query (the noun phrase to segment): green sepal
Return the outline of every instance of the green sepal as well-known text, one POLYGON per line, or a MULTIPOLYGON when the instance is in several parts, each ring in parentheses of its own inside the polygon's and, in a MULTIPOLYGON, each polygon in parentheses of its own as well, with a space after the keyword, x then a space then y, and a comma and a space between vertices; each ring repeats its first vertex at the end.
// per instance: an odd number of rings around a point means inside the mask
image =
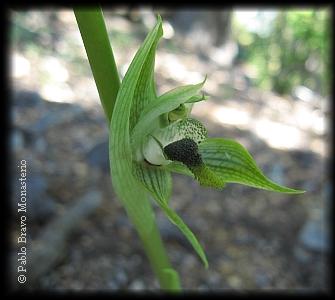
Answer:
POLYGON ((197 94, 204 84, 205 80, 198 84, 193 85, 189 85, 178 87, 160 96, 154 101, 150 102, 144 109, 141 113, 140 117, 138 122, 134 128, 131 133, 132 147, 135 152, 136 150, 143 139, 143 137, 147 136, 152 130, 159 119, 161 115, 163 115, 177 108, 182 104, 186 102, 193 96, 197 94))
POLYGON ((150 203, 147 198, 147 193, 133 176, 132 163, 133 157, 130 142, 130 137, 129 130, 133 101, 142 89, 138 84, 141 80, 141 74, 150 76, 149 67, 152 67, 152 57, 154 54, 153 49, 156 48, 157 42, 162 35, 162 21, 159 16, 157 23, 153 30, 149 33, 145 40, 133 59, 126 73, 119 90, 115 104, 110 125, 109 138, 109 151, 112 182, 115 191, 119 199, 123 202, 128 214, 134 223, 141 235, 149 234, 154 223, 150 203), (140 204, 136 199, 141 199, 140 204))
POLYGON ((240 144, 234 140, 219 138, 208 138, 199 145, 199 151, 205 165, 225 182, 238 183, 262 189, 283 193, 297 194, 305 192, 303 191, 290 188, 279 185, 267 178, 259 168, 249 152, 240 144))
POLYGON ((147 163, 140 164, 135 162, 133 164, 133 171, 135 176, 147 189, 154 197, 161 199, 164 201, 168 202, 171 196, 172 186, 172 181, 170 172, 167 171, 162 168, 158 168, 154 166, 152 166, 147 163))
POLYGON ((152 197, 168 218, 174 225, 176 225, 189 241, 203 262, 206 268, 208 268, 208 262, 205 254, 200 244, 194 234, 178 215, 170 208, 168 204, 168 200, 170 197, 171 188, 170 190, 171 180, 170 173, 163 169, 155 167, 149 166, 145 166, 134 163, 134 174, 139 181, 150 193, 152 197), (170 186, 166 189, 165 185, 170 186))
POLYGON ((156 198, 154 198, 158 204, 172 223, 178 227, 179 229, 184 235, 188 240, 204 264, 205 268, 208 268, 208 262, 204 251, 201 245, 194 234, 178 215, 170 208, 166 202, 156 198))

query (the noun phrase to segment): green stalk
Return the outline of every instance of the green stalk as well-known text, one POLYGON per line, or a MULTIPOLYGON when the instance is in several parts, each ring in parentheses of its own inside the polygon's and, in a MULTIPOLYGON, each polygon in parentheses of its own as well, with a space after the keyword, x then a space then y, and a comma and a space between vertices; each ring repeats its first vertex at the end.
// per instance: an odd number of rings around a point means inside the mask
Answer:
POLYGON ((114 105, 120 85, 120 80, 117 69, 112 50, 101 9, 92 7, 88 9, 76 8, 74 11, 75 15, 82 38, 86 51, 91 68, 96 84, 99 95, 104 111, 109 122, 111 121, 114 105))
MULTIPOLYGON (((118 73, 111 46, 109 40, 101 9, 99 8, 80 9, 76 8, 74 12, 83 41, 99 94, 102 105, 107 118, 110 124, 116 98, 120 84, 118 73)), ((155 220, 155 215, 146 196, 142 199, 134 199, 133 203, 122 202, 127 212, 141 239, 152 268, 159 281, 161 288, 167 290, 181 290, 180 286, 178 274, 171 266, 158 229, 155 220), (151 230, 149 232, 140 226, 141 222, 138 216, 138 209, 140 209, 142 214, 142 218, 146 218, 146 223, 150 225, 151 230)))

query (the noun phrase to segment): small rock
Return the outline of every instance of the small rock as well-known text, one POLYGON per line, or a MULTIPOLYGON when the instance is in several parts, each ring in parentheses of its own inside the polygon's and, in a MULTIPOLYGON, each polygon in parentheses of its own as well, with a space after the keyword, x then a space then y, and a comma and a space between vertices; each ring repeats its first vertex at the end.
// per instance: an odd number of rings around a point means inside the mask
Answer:
POLYGON ((34 147, 37 153, 45 153, 45 152, 47 148, 47 143, 45 139, 43 138, 45 137, 38 137, 35 142, 34 145, 34 147))
POLYGON ((22 91, 14 92, 12 99, 13 99, 13 103, 15 106, 26 107, 35 107, 39 105, 43 104, 43 101, 39 94, 36 92, 32 91, 20 90, 22 91))
POLYGON ((311 253, 307 251, 302 247, 298 245, 294 249, 294 254, 298 261, 300 261, 302 263, 307 263, 311 261, 312 257, 311 253))
POLYGON ((89 165, 96 168, 101 170, 104 173, 109 173, 109 152, 108 154, 109 149, 108 140, 101 141, 103 142, 98 143, 90 149, 86 155, 86 159, 87 159, 89 165))
POLYGON ((27 211, 31 219, 34 220, 42 222, 46 221, 48 219, 53 216, 56 211, 56 204, 53 198, 50 197, 46 195, 42 197, 38 198, 38 201, 28 202, 27 211))
POLYGON ((314 165, 317 161, 316 155, 313 152, 300 150, 292 150, 291 153, 293 160, 298 163, 300 167, 305 169, 309 168, 314 165))
POLYGON ((221 279, 220 275, 214 272, 210 274, 209 273, 208 282, 211 286, 211 287, 215 286, 219 286, 220 284, 221 279))
POLYGON ((118 289, 118 285, 113 281, 108 281, 106 287, 107 285, 108 290, 109 289, 115 290, 118 289))
POLYGON ((285 184, 284 179, 285 177, 283 165, 280 163, 274 163, 271 171, 270 172, 269 177, 275 182, 281 185, 283 185, 285 184))
POLYGON ((270 281, 269 280, 269 276, 268 278, 267 274, 263 273, 256 273, 255 278, 256 283, 258 287, 263 288, 268 286, 270 281))
POLYGON ((312 220, 307 221, 302 230, 299 237, 299 241, 307 248, 311 250, 321 252, 328 251, 330 247, 329 242, 329 235, 327 226, 325 226, 324 222, 321 221, 323 220, 316 220, 310 219, 312 220))
POLYGON ((30 217, 34 220, 42 221, 48 218, 55 213, 56 207, 54 199, 48 196, 46 192, 47 186, 47 182, 43 176, 37 175, 32 175, 27 177, 27 192, 28 196, 27 201, 27 212, 30 217))
POLYGON ((330 249, 330 234, 329 223, 328 221, 330 218, 329 214, 330 210, 329 210, 331 198, 323 197, 322 201, 320 206, 316 208, 312 208, 310 212, 310 216, 303 227, 300 232, 299 239, 300 243, 305 247, 310 250, 321 252, 328 252, 330 249))
POLYGON ((123 285, 127 282, 128 279, 126 273, 122 270, 118 270, 118 271, 115 276, 115 281, 116 281, 118 286, 123 285))
MULTIPOLYGON (((55 213, 56 209, 56 205, 54 199, 49 196, 46 191, 48 186, 45 178, 39 175, 35 174, 27 174, 26 184, 27 190, 26 194, 27 202, 27 214, 31 221, 43 221, 50 217, 55 213)), ((20 183, 16 177, 12 184, 13 193, 12 204, 12 208, 14 213, 16 213, 18 208, 17 204, 20 198, 20 183)))
POLYGON ((241 277, 240 279, 238 276, 232 275, 227 278, 228 284, 231 286, 229 287, 236 288, 240 288, 242 283, 241 277))
POLYGON ((129 289, 134 290, 143 290, 144 288, 145 287, 143 282, 139 280, 136 280, 134 281, 130 284, 129 289))
POLYGON ((29 127, 28 129, 36 135, 40 135, 41 134, 47 130, 55 126, 71 121, 79 115, 83 113, 83 109, 80 106, 76 105, 64 105, 66 106, 61 106, 56 110, 51 110, 36 122, 29 127))
POLYGON ((24 137, 22 132, 14 129, 11 134, 10 141, 11 150, 15 152, 22 150, 24 146, 24 137))

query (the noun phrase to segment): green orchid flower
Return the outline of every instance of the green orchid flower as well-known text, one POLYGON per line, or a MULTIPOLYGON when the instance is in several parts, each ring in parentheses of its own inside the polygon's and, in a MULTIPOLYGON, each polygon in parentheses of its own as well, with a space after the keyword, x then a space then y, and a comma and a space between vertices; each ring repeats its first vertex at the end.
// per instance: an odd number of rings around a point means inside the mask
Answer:
MULTIPOLYGON (((128 205, 136 206, 134 199, 141 199, 141 196, 149 193, 171 222, 177 226, 189 241, 207 268, 208 263, 203 249, 195 236, 189 228, 169 205, 169 200, 172 188, 171 172, 175 172, 193 177, 200 185, 222 189, 228 183, 238 183, 275 192, 296 194, 304 192, 278 185, 267 178, 257 166, 253 158, 243 146, 233 140, 221 138, 208 138, 206 127, 197 120, 190 117, 192 107, 196 102, 208 99, 200 91, 206 79, 199 84, 180 86, 157 97, 155 88, 154 75, 155 54, 158 42, 162 35, 162 19, 158 16, 157 24, 148 35, 135 56, 122 82, 116 101, 110 126, 110 163, 113 186, 121 201, 128 201, 128 205)), ((139 217, 136 226, 142 226, 143 231, 147 230, 147 223, 139 217)))

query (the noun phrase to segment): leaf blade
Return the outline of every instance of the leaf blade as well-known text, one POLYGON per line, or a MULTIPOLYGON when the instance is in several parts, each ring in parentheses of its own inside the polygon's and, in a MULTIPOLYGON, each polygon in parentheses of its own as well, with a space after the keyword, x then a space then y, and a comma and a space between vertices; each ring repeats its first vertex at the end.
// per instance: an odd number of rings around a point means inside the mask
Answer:
POLYGON ((157 97, 156 94, 154 75, 155 55, 159 39, 163 35, 162 30, 158 29, 158 38, 154 42, 143 65, 136 85, 130 117, 130 132, 137 123, 141 113, 144 109, 150 102, 155 101, 157 97))
POLYGON ((127 212, 131 217, 140 231, 149 233, 152 225, 145 220, 152 220, 150 202, 144 200, 139 203, 135 200, 139 198, 147 199, 146 192, 134 177, 132 173, 132 153, 130 144, 129 125, 132 103, 137 83, 143 66, 152 48, 160 37, 162 30, 162 22, 160 18, 153 30, 149 33, 145 40, 133 59, 125 75, 118 93, 113 112, 109 133, 109 144, 110 166, 113 187, 119 199, 123 202, 127 212))
POLYGON ((296 194, 305 192, 303 191, 282 186, 274 182, 266 177, 256 164, 256 163, 248 151, 240 144, 234 140, 219 138, 209 138, 199 145, 199 150, 205 165, 220 176, 226 182, 245 184, 249 186, 276 192, 296 194))
POLYGON ((140 144, 142 137, 150 133, 154 121, 158 120, 159 116, 169 112, 177 108, 179 105, 184 103, 192 97, 203 87, 204 81, 200 83, 193 85, 189 85, 178 87, 160 96, 154 101, 149 104, 142 112, 138 122, 134 128, 131 133, 132 143, 132 147, 135 148, 140 144))
POLYGON ((179 229, 184 235, 188 240, 204 264, 205 268, 208 268, 208 263, 205 252, 204 251, 201 245, 193 233, 189 228, 177 214, 169 207, 165 201, 162 201, 158 199, 156 199, 158 204, 164 212, 170 221, 179 228, 179 229))
POLYGON ((193 233, 189 228, 183 221, 168 205, 168 200, 165 196, 170 196, 171 190, 172 189, 166 190, 162 184, 166 183, 163 178, 168 178, 170 187, 172 185, 171 181, 171 177, 170 173, 162 169, 150 167, 144 167, 138 164, 136 164, 134 169, 137 177, 139 180, 150 193, 155 201, 163 211, 169 220, 175 225, 176 225, 188 240, 204 264, 207 269, 208 267, 208 262, 205 253, 197 239, 193 233), (167 176, 169 177, 164 177, 164 173, 167 176))
POLYGON ((135 163, 133 168, 135 177, 148 189, 148 191, 156 197, 162 200, 167 202, 170 198, 172 190, 172 181, 170 172, 167 171, 161 168, 153 167, 149 165, 144 166, 146 165, 135 163))

